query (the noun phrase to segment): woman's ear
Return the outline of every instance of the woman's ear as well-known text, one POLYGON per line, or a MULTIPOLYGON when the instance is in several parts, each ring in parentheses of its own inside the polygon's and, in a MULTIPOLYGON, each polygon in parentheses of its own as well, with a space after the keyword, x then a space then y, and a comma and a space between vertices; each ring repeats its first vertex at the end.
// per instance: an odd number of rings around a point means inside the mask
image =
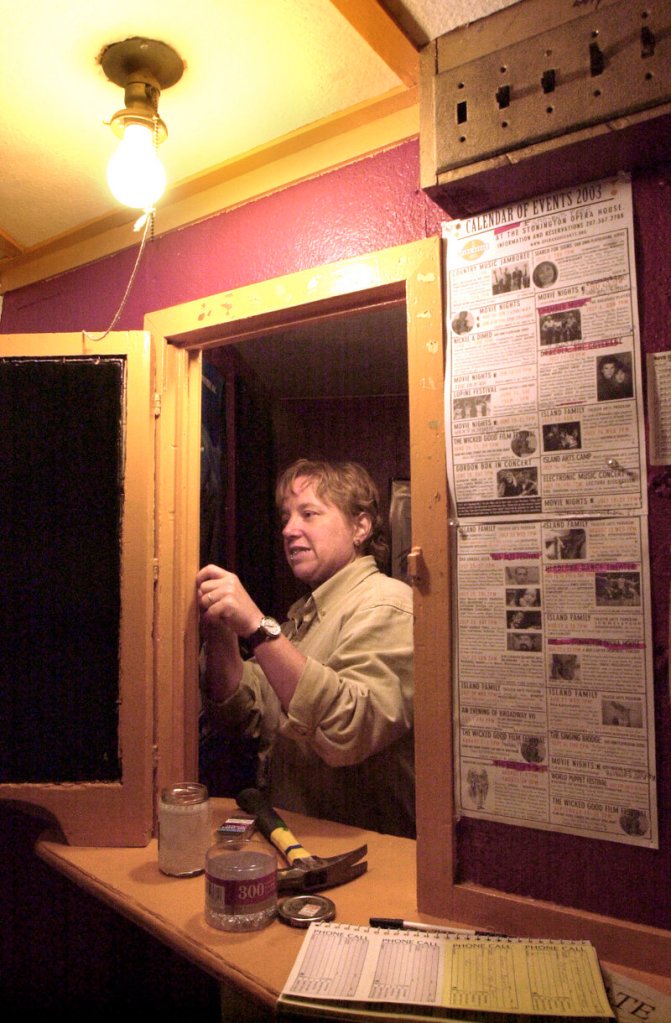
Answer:
POLYGON ((353 537, 355 546, 360 547, 369 536, 372 530, 372 518, 367 512, 361 512, 354 521, 354 528, 353 537))

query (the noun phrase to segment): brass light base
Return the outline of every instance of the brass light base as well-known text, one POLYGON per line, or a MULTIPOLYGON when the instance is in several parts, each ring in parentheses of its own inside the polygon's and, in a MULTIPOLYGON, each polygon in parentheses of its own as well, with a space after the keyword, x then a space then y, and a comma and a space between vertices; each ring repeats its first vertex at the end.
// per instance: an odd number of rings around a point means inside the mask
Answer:
POLYGON ((162 142, 167 135, 166 126, 158 115, 158 101, 162 90, 171 86, 180 80, 184 70, 184 63, 173 48, 163 42, 137 37, 109 45, 103 50, 99 59, 106 76, 110 81, 124 88, 125 108, 115 113, 109 123, 117 135, 122 135, 126 124, 133 122, 144 124, 155 128, 158 142, 162 142))
POLYGON ((179 82, 184 70, 184 63, 173 48, 162 42, 138 37, 134 37, 108 46, 101 52, 100 63, 108 79, 121 87, 125 88, 128 81, 142 71, 148 71, 160 91, 179 82))

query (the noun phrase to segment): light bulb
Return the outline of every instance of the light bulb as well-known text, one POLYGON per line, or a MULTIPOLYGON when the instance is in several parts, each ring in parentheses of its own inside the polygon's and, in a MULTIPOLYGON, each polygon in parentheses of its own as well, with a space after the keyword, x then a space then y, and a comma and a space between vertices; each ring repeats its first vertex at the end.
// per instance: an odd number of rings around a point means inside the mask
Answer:
POLYGON ((164 191, 166 183, 166 176, 164 168, 155 151, 152 128, 142 124, 131 122, 125 126, 123 138, 108 164, 107 179, 111 192, 118 201, 127 206, 144 210, 152 209, 164 191))

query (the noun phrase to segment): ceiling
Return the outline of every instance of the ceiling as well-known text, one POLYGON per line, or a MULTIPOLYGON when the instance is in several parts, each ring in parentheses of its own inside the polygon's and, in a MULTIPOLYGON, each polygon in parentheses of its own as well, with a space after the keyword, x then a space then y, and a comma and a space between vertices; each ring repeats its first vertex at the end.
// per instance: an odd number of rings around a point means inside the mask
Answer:
POLYGON ((139 35, 172 45, 186 65, 180 81, 162 92, 158 109, 170 133, 160 152, 171 186, 161 206, 192 196, 242 167, 258 165, 280 146, 294 150, 338 134, 350 123, 368 123, 405 104, 416 104, 417 52, 429 40, 517 0, 191 0, 68 0, 58 3, 39 0, 0 0, 3 28, 0 38, 0 153, 0 272, 134 220, 137 213, 119 207, 108 191, 104 171, 118 140, 105 122, 123 106, 123 89, 107 80, 100 63, 101 53, 112 43, 139 35))

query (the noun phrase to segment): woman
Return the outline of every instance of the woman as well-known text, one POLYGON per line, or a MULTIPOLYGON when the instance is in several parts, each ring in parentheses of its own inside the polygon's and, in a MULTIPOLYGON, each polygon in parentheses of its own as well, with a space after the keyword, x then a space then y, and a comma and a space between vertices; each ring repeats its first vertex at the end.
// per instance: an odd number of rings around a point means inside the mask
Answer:
POLYGON ((558 270, 556 265, 550 261, 541 261, 535 268, 532 275, 535 285, 539 288, 543 289, 549 287, 556 282, 558 275, 558 270))
POLYGON ((517 605, 524 608, 535 607, 539 606, 540 602, 540 591, 536 588, 526 588, 518 593, 517 605))
POLYGON ((413 626, 412 593, 407 585, 382 573, 388 549, 378 508, 377 489, 365 469, 355 463, 333 463, 300 459, 279 476, 276 491, 285 555, 294 575, 312 591, 292 606, 282 627, 262 614, 235 574, 210 564, 198 573, 197 584, 206 648, 203 709, 213 723, 233 735, 244 735, 260 742, 257 781, 277 806, 393 834, 414 836, 413 701, 413 626), (255 658, 243 662, 238 645, 241 638, 251 643, 255 658))

